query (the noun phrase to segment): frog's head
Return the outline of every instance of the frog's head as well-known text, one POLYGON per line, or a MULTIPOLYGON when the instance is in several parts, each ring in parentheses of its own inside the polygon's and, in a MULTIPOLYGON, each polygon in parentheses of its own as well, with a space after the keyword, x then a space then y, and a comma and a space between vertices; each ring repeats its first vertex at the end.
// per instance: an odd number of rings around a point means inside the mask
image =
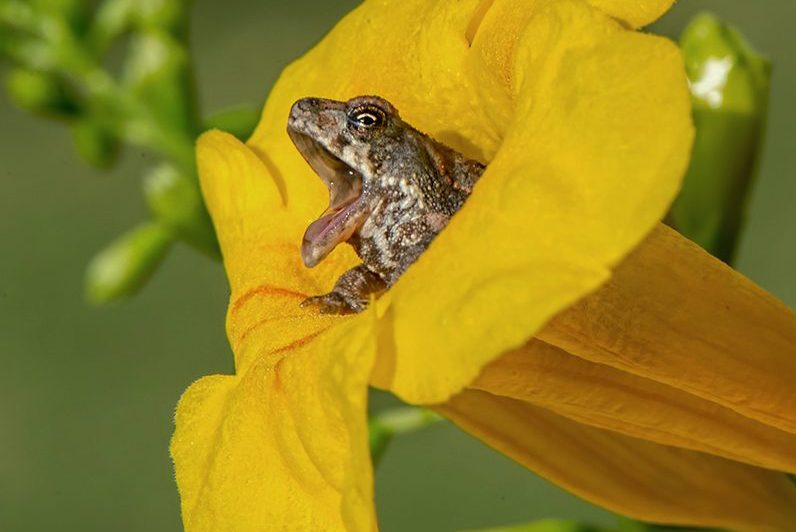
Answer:
POLYGON ((384 99, 373 96, 361 96, 345 102, 316 98, 306 98, 296 101, 291 109, 287 129, 290 137, 304 158, 329 188, 329 206, 321 216, 307 228, 302 244, 302 259, 308 267, 315 266, 332 251, 336 245, 349 239, 362 225, 382 197, 385 183, 398 164, 397 158, 407 150, 406 135, 411 128, 401 121, 395 108, 384 99))

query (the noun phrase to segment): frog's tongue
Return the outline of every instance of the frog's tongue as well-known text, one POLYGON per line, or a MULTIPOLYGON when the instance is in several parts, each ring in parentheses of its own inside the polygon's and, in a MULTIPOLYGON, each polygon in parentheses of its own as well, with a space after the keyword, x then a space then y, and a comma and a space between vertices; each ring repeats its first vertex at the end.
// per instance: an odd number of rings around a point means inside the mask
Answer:
POLYGON ((301 250, 302 258, 306 266, 311 267, 315 266, 332 251, 337 244, 348 240, 364 221, 368 214, 369 210, 365 201, 360 197, 338 206, 330 206, 316 221, 309 225, 304 235, 301 250))
POLYGON ((305 159, 312 167, 329 189, 329 206, 319 218, 309 226, 305 232, 302 244, 302 258, 306 266, 311 267, 315 266, 333 250, 336 245, 349 239, 366 218, 368 213, 367 203, 362 199, 362 175, 337 158, 311 138, 298 132, 289 130, 291 138, 305 159))

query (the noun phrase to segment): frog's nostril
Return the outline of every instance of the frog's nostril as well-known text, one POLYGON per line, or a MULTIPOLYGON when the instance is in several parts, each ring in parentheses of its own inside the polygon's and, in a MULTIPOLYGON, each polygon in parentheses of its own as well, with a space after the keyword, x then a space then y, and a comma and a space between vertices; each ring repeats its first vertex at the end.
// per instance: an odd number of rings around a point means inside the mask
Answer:
POLYGON ((318 108, 319 104, 319 100, 316 98, 302 98, 294 103, 291 110, 291 114, 295 114, 297 112, 310 112, 318 108))

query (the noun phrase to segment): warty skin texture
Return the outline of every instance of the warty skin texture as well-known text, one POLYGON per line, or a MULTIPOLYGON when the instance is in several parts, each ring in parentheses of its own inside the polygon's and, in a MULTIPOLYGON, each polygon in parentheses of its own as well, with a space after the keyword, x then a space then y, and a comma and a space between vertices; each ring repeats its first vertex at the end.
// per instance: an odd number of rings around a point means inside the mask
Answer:
POLYGON ((293 104, 288 121, 288 133, 302 155, 326 184, 330 192, 330 205, 318 220, 308 227, 302 243, 302 258, 308 267, 316 266, 340 242, 349 242, 363 263, 342 274, 330 293, 309 298, 301 305, 318 307, 323 313, 349 313, 363 310, 371 298, 389 288, 422 253, 464 203, 486 166, 464 156, 418 131, 401 119, 396 109, 384 99, 376 96, 360 96, 345 102, 318 98, 303 98, 293 104))

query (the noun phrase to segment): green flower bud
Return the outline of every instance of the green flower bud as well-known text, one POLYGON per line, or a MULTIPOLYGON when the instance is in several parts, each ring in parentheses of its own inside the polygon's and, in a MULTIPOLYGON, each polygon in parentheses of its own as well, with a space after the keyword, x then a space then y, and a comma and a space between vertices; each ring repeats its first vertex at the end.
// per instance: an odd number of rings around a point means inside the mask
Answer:
POLYGON ((78 106, 74 98, 69 94, 64 85, 50 75, 29 69, 15 68, 9 72, 6 78, 6 87, 10 97, 15 104, 24 109, 34 113, 53 115, 59 117, 70 117, 77 113, 78 106))
POLYGON ((144 177, 144 194, 153 215, 165 226, 169 228, 178 236, 194 247, 214 258, 220 257, 220 252, 213 227, 195 180, 181 174, 171 164, 161 164, 144 177))
POLYGON ((769 89, 770 66, 767 60, 754 51, 739 32, 707 13, 694 18, 680 38, 691 89, 696 135, 691 164, 685 178, 682 190, 671 210, 670 220, 679 231, 724 261, 731 261, 735 250, 762 145, 769 89))
POLYGON ((101 304, 131 296, 141 288, 152 274, 165 256, 173 240, 172 233, 157 222, 147 222, 124 234, 94 257, 87 268, 86 279, 86 293, 89 300, 97 304, 101 304))
POLYGON ((151 31, 161 31, 174 36, 185 37, 188 20, 186 0, 105 0, 97 11, 92 30, 91 40, 97 50, 104 50, 113 39, 133 27, 140 29, 145 33, 151 31))
POLYGON ((192 83, 187 52, 183 45, 167 33, 162 31, 148 31, 135 34, 130 43, 130 54, 125 68, 124 83, 145 105, 163 128, 174 130, 176 135, 182 135, 192 139, 198 130, 194 117, 194 103, 192 99, 192 83))
POLYGON ((107 168, 115 162, 120 150, 120 140, 102 124, 94 120, 90 116, 78 118, 72 125, 72 135, 77 151, 85 161, 94 166, 101 168, 107 168))
POLYGON ((104 52, 113 40, 128 30, 134 21, 135 15, 135 0, 105 0, 98 9, 90 29, 88 40, 97 54, 104 52))

